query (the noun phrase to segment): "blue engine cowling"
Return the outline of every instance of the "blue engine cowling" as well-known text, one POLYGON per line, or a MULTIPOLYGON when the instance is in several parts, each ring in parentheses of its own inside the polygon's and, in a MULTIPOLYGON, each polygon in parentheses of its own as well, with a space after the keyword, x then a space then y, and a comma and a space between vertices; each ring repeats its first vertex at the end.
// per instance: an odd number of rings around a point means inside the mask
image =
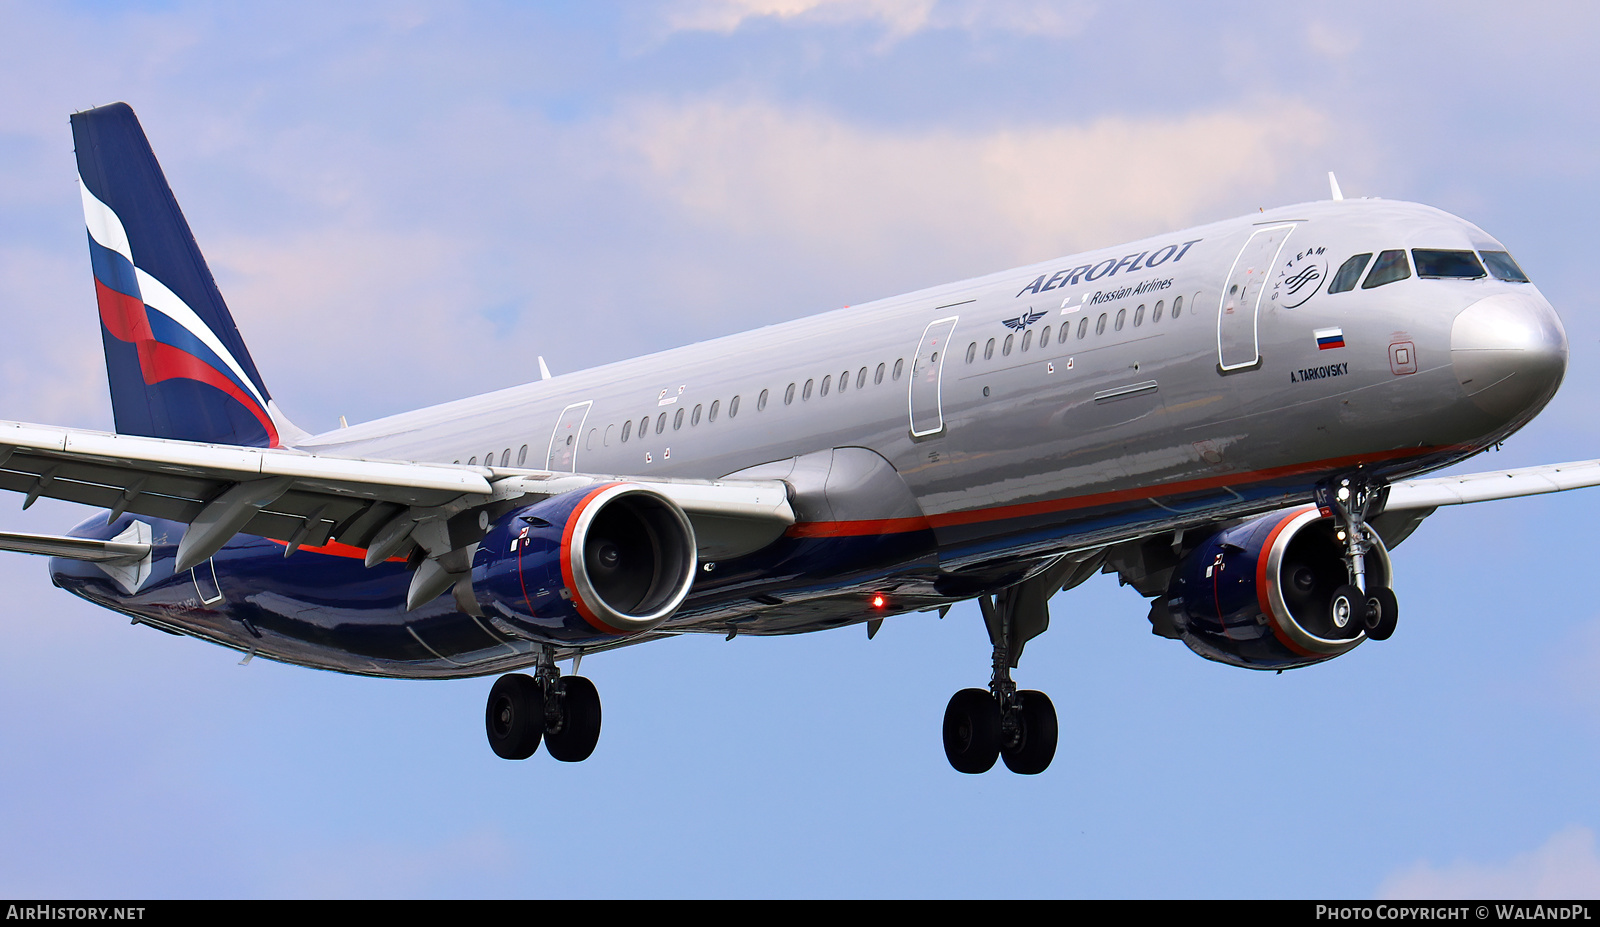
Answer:
POLYGON ((555 496, 502 517, 481 541, 472 567, 473 596, 486 618, 503 632, 527 639, 576 644, 607 641, 652 630, 672 616, 688 594, 698 562, 693 528, 681 508, 668 498, 637 484, 612 483, 555 496))
MULTIPOLYGON (((1366 638, 1357 621, 1344 630, 1334 627, 1330 603, 1335 589, 1351 581, 1333 519, 1310 507, 1263 516, 1217 532, 1184 556, 1175 570, 1164 602, 1185 643, 1203 657, 1233 665, 1259 669, 1283 669, 1313 664, 1345 653, 1366 638)), ((1389 585, 1392 574, 1388 553, 1380 538, 1368 529, 1371 545, 1365 561, 1368 587, 1389 585)))

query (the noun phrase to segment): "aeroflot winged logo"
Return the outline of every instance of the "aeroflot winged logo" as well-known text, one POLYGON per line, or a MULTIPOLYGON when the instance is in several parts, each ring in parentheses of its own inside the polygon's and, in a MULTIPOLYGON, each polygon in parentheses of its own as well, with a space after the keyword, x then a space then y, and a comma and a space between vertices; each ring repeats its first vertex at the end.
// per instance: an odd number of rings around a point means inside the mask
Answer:
POLYGON ((1025 312, 1015 318, 1002 320, 1002 324, 1015 331, 1020 331, 1046 315, 1046 310, 1025 312))
POLYGON ((267 400, 233 354, 184 300, 161 282, 135 264, 125 227, 118 215, 79 181, 90 244, 91 258, 102 325, 109 336, 136 348, 139 371, 146 386, 176 380, 194 381, 215 388, 239 403, 265 430, 269 446, 279 445, 279 434, 267 410, 267 400))

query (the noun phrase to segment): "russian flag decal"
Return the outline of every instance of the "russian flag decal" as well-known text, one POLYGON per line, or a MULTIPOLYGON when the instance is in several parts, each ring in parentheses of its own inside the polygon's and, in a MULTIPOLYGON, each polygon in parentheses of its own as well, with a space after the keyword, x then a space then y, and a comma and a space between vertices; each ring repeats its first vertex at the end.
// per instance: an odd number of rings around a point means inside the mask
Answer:
POLYGON ((1318 329, 1313 332, 1319 350, 1325 350, 1339 348, 1343 348, 1345 344, 1343 333, 1341 328, 1318 329))

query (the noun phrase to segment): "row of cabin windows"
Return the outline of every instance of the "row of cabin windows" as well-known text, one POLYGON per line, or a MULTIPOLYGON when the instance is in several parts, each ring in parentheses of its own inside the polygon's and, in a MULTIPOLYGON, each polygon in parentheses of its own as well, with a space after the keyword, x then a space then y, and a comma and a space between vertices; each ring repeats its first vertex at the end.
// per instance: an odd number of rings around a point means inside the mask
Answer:
MULTIPOLYGON (((1525 283, 1530 281, 1507 252, 1429 249, 1412 249, 1411 254, 1419 279, 1480 279, 1490 274, 1504 282, 1525 283)), ((1329 286, 1329 294, 1353 290, 1371 261, 1372 268, 1360 285, 1364 289, 1370 289, 1411 277, 1411 268, 1404 249, 1393 249, 1378 253, 1375 263, 1371 252, 1354 255, 1342 264, 1329 286)))
MULTIPOLYGON (((808 401, 816 392, 825 397, 835 390, 842 394, 851 388, 852 372, 847 369, 839 374, 836 382, 832 374, 823 376, 819 390, 815 378, 806 380, 802 387, 793 381, 785 388, 784 405, 792 404, 799 386, 801 401, 808 401)), ((882 384, 887 376, 892 381, 898 381, 904 373, 904 358, 896 359, 891 370, 886 362, 880 362, 874 370, 868 366, 861 367, 853 376, 855 390, 864 389, 870 373, 874 386, 882 384)), ((698 425, 704 417, 708 424, 716 421, 723 410, 721 399, 712 401, 709 407, 697 403, 692 410, 680 408, 672 415, 672 429, 682 429, 686 418, 691 427, 698 425)), ((670 413, 662 412, 655 416, 653 426, 655 435, 664 434, 670 413)), ((735 395, 728 402, 726 413, 729 419, 736 417, 741 407, 741 395, 735 395)), ((647 414, 638 421, 637 434, 641 439, 650 432, 652 425, 651 416, 647 414)), ((622 424, 620 440, 626 444, 634 435, 635 423, 629 419, 622 424)), ((768 404, 770 391, 764 388, 757 397, 756 411, 764 411, 768 404)), ((507 448, 500 452, 499 467, 510 467, 511 450, 507 448)), ((523 444, 517 455, 517 467, 525 466, 529 447, 523 444)), ((599 428, 590 429, 585 448, 592 451, 599 428)), ((495 466, 495 450, 483 456, 484 466, 495 466)), ((614 425, 608 425, 603 441, 608 447, 614 425)), ((468 465, 477 465, 478 457, 468 458, 468 465)))
MULTIPOLYGON (((1057 337, 1057 344, 1066 344, 1072 336, 1073 324, 1069 321, 1060 325, 1057 337)), ((1159 300, 1149 315, 1152 324, 1161 322, 1166 312, 1166 300, 1159 300)), ((1118 310, 1112 325, 1114 331, 1122 331, 1128 320, 1128 311, 1125 307, 1118 310)), ((1147 306, 1140 303, 1133 312, 1132 325, 1137 328, 1144 324, 1147 306)), ((1017 335, 1013 333, 1006 336, 1000 347, 1001 356, 1008 356, 1012 353, 1017 335)), ((1087 338, 1090 319, 1087 315, 1078 320, 1076 328, 1076 338, 1081 339, 1087 338)), ((1103 335, 1107 328, 1109 313, 1101 313, 1095 321, 1094 335, 1103 335)), ((1052 328, 1049 324, 1039 330, 1038 346, 1042 349, 1050 344, 1052 328)), ((1034 330, 1028 330, 1022 333, 1020 351, 1027 352, 1033 346, 1034 330)), ((1177 319, 1183 312, 1183 297, 1179 296, 1172 301, 1171 318, 1177 319)), ((983 359, 988 360, 993 358, 997 343, 996 339, 992 338, 983 347, 983 359)), ((966 353, 966 361, 969 365, 975 361, 978 347, 977 342, 971 342, 966 353)))

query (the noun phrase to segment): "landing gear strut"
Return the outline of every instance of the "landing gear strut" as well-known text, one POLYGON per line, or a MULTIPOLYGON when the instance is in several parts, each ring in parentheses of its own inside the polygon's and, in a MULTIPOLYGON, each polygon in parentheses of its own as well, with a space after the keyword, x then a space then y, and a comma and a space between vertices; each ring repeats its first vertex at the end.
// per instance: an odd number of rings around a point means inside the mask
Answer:
POLYGON ((1054 569, 1034 579, 978 599, 993 646, 992 673, 988 691, 972 688, 958 691, 947 706, 942 732, 948 761, 958 772, 977 774, 990 770, 998 758, 1014 773, 1031 775, 1043 772, 1052 761, 1058 741, 1058 720, 1052 702, 1042 691, 1018 690, 1011 676, 1026 642, 1048 627, 1047 599, 1061 584, 1054 569))
POLYGON ((579 676, 561 676, 547 647, 541 652, 535 675, 509 674, 500 678, 491 690, 486 708, 486 732, 491 748, 501 758, 518 760, 526 759, 535 753, 542 739, 552 757, 562 762, 579 762, 589 757, 596 746, 601 726, 601 706, 596 688, 589 679, 579 676))
POLYGON ((1341 540, 1345 545, 1344 559, 1352 581, 1335 589, 1330 604, 1332 621, 1335 628, 1348 631, 1350 637, 1363 632, 1372 640, 1387 640, 1394 632, 1398 617, 1397 599, 1391 589, 1371 582, 1367 574, 1366 556, 1372 545, 1372 530, 1367 523, 1369 516, 1381 511, 1387 496, 1387 486, 1359 477, 1341 479, 1334 485, 1318 486, 1317 503, 1325 511, 1333 511, 1341 540))

